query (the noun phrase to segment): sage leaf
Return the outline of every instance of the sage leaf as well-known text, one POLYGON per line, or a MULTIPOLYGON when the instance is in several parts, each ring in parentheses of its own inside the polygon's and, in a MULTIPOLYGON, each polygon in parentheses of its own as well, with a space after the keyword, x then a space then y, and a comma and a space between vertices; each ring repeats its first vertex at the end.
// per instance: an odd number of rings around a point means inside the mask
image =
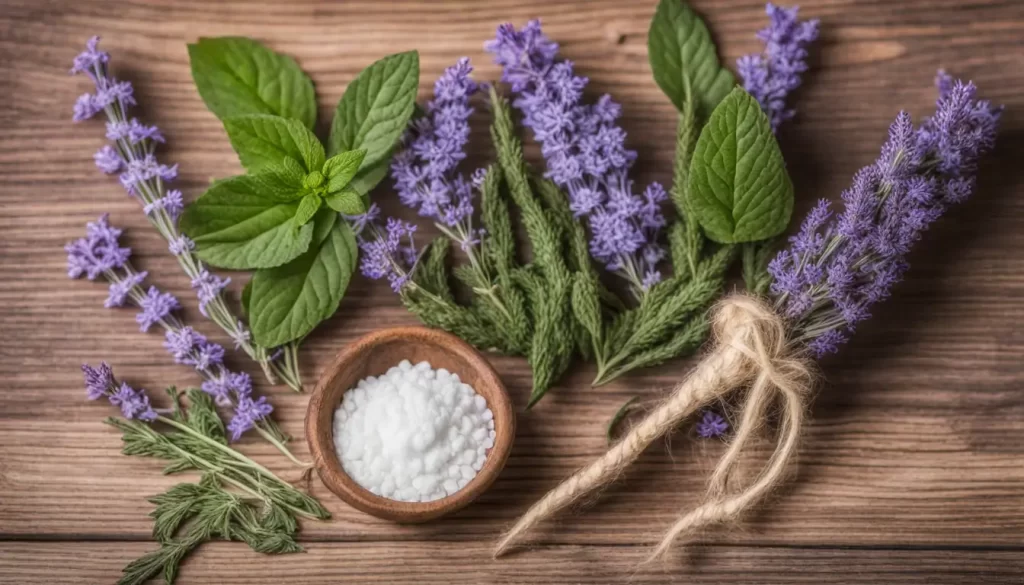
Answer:
POLYGON ((192 75, 199 93, 209 109, 220 119, 251 114, 269 114, 297 120, 311 130, 316 122, 317 106, 312 82, 292 58, 276 53, 260 43, 251 39, 239 37, 221 37, 217 38, 200 38, 198 42, 188 46, 192 75))
POLYGON ((309 250, 288 264, 272 269, 257 271, 253 277, 250 304, 250 326, 256 342, 266 347, 275 347, 303 337, 336 311, 344 294, 356 264, 357 246, 354 234, 346 222, 338 221, 335 213, 322 212, 316 216, 316 232, 322 232, 324 226, 330 224, 326 237, 319 246, 311 246, 309 250))
POLYGON ((223 120, 224 126, 232 145, 244 167, 252 173, 283 166, 283 160, 289 158, 301 164, 305 172, 319 171, 323 167, 325 160, 324 149, 315 135, 299 121, 272 115, 260 114, 229 117, 223 120))
POLYGON ((328 151, 332 155, 345 151, 365 148, 366 154, 361 166, 366 169, 387 157, 406 126, 413 111, 419 78, 419 57, 417 52, 411 51, 385 57, 366 68, 349 85, 337 106, 328 143, 328 151))
POLYGON ((348 216, 353 216, 360 215, 366 212, 366 207, 360 194, 351 188, 347 188, 339 192, 328 194, 325 199, 328 206, 335 211, 348 216))
POLYGON ((718 59, 716 46, 705 23, 684 0, 661 0, 650 25, 648 37, 648 56, 655 81, 678 109, 682 111, 687 100, 694 99, 701 105, 700 114, 707 116, 735 85, 735 79, 729 70, 721 66, 718 59))
POLYGON ((323 167, 322 171, 327 180, 327 193, 333 193, 339 191, 348 185, 358 172, 366 153, 366 149, 359 149, 338 154, 327 160, 323 167))
POLYGON ((264 185, 250 176, 241 176, 215 182, 208 190, 186 209, 180 220, 180 228, 196 243, 196 253, 201 259, 214 266, 230 269, 251 269, 276 267, 293 259, 308 249, 312 236, 312 226, 307 225, 295 230, 292 221, 300 202, 284 200, 263 189, 264 185))
POLYGON ((323 199, 319 196, 313 193, 309 193, 300 200, 295 214, 292 219, 294 225, 297 229, 311 221, 323 203, 323 199))
POLYGON ((766 239, 784 232, 789 222, 793 205, 793 187, 785 167, 785 163, 767 117, 756 100, 741 88, 735 88, 716 109, 702 131, 695 148, 687 190, 692 209, 708 237, 718 243, 739 243, 766 239))

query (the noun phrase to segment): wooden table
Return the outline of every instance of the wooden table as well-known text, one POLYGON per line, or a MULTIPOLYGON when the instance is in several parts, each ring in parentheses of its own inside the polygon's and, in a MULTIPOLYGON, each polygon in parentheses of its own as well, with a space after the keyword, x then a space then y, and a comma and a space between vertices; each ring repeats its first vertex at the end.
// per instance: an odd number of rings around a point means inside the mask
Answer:
MULTIPOLYGON (((822 19, 822 39, 814 48, 813 71, 794 102, 800 113, 779 137, 797 188, 799 214, 819 197, 837 198, 856 170, 874 160, 889 123, 901 106, 920 118, 932 111, 932 77, 939 66, 978 83, 983 95, 1007 106, 997 152, 984 163, 977 195, 929 232, 912 258, 913 271, 839 356, 822 363, 827 380, 814 404, 797 475, 765 510, 735 529, 712 531, 703 545, 676 553, 666 565, 638 566, 675 513, 696 503, 722 443, 697 440, 689 427, 643 456, 632 472, 583 514, 565 515, 536 535, 536 549, 495 562, 488 552, 497 535, 546 489, 605 449, 604 424, 629 396, 655 397, 687 368, 678 362, 591 390, 591 366, 580 366, 532 412, 521 415, 514 454, 493 489, 461 514, 424 526, 396 526, 353 511, 315 483, 312 490, 334 513, 333 521, 302 526, 307 554, 268 558, 236 543, 210 543, 185 564, 179 583, 670 583, 1024 583, 1024 165, 1024 4, 1016 0, 818 1, 805 3, 804 14, 822 19)), ((480 47, 500 21, 542 17, 546 30, 591 81, 590 91, 611 93, 625 105, 623 123, 638 154, 637 181, 670 180, 674 112, 653 82, 646 57, 646 32, 655 1, 492 0, 311 2, 209 2, 4 0, 0 9, 0 137, 0 584, 111 583, 128 561, 153 548, 146 498, 173 483, 155 462, 120 456, 118 434, 100 422, 112 409, 84 399, 78 364, 109 360, 123 378, 149 389, 196 383, 195 375, 170 361, 157 334, 139 334, 130 310, 104 310, 105 286, 66 279, 62 247, 103 211, 125 230, 137 265, 186 303, 185 317, 220 342, 229 340, 201 319, 187 281, 132 199, 94 168, 90 154, 103 143, 100 123, 71 124, 71 105, 87 84, 66 74, 71 60, 89 35, 101 34, 117 74, 134 82, 144 118, 159 125, 169 140, 162 159, 180 163, 182 189, 193 198, 210 178, 235 174, 239 167, 219 124, 204 108, 190 80, 185 44, 198 36, 250 35, 296 57, 316 82, 322 119, 327 121, 342 90, 362 67, 386 53, 417 48, 422 60, 421 98, 444 67, 466 54, 478 65, 478 79, 495 79, 497 71, 480 47)), ((378 327, 414 323, 385 285, 359 279, 351 286, 338 314, 310 337, 303 348, 303 374, 310 385, 330 357, 350 340, 378 327)), ((765 24, 762 5, 757 0, 699 1, 729 60, 760 48, 753 33, 765 24)), ((304 454, 302 423, 307 397, 261 386, 273 399, 279 419, 304 454)), ((529 372, 520 358, 493 358, 520 408, 529 392, 529 372)), ((241 448, 290 479, 297 473, 267 445, 248 439, 241 448)), ((483 114, 474 130, 475 164, 489 159, 483 114)), ((236 368, 252 365, 233 355, 236 368)))

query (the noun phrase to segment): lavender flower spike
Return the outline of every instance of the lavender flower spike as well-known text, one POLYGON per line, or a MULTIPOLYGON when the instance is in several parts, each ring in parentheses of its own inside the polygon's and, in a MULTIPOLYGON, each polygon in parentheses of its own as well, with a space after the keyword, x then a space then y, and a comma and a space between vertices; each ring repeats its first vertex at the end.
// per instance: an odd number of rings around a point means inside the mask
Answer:
POLYGON ((774 132, 782 123, 794 116, 795 110, 786 108, 786 96, 801 85, 801 74, 807 70, 807 46, 818 38, 819 20, 801 21, 797 20, 798 7, 784 8, 768 3, 765 10, 770 20, 769 25, 758 33, 757 37, 765 43, 764 53, 743 56, 737 62, 737 69, 743 81, 744 89, 756 98, 769 117, 774 132))
MULTIPOLYGON (((86 74, 95 84, 95 92, 82 95, 75 104, 73 118, 77 123, 102 113, 107 117, 106 137, 112 143, 103 146, 94 156, 96 167, 105 174, 117 174, 120 183, 131 197, 138 199, 151 223, 168 242, 168 247, 190 279, 199 299, 201 313, 222 328, 237 345, 262 366, 269 379, 281 378, 296 390, 302 388, 296 366, 273 361, 272 352, 251 342, 249 330, 227 308, 222 292, 230 281, 211 274, 193 253, 194 243, 178 231, 177 220, 184 207, 182 193, 166 186, 177 177, 177 165, 160 164, 156 156, 156 147, 166 141, 158 128, 141 123, 138 119, 128 117, 129 107, 136 104, 131 84, 113 78, 108 71, 110 55, 98 49, 99 37, 93 37, 86 43, 86 50, 75 58, 71 74, 86 74)), ((139 323, 145 330, 156 320, 140 317, 139 323)), ((154 298, 150 303, 158 303, 160 299, 154 298)))
POLYGON ((657 182, 648 186, 640 197, 635 195, 628 174, 637 154, 625 148, 625 132, 615 124, 622 109, 606 94, 590 105, 583 104, 583 90, 589 80, 574 75, 572 62, 556 60, 558 46, 542 33, 539 21, 531 20, 519 32, 510 24, 499 25, 495 39, 486 43, 485 48, 503 68, 502 80, 511 84, 514 106, 524 114, 523 125, 532 129, 547 162, 546 176, 568 192, 571 208, 577 217, 588 217, 591 232, 590 253, 611 271, 627 279, 638 298, 662 278, 657 266, 666 254, 658 239, 665 222, 660 205, 667 197, 664 189, 657 182))
MULTIPOLYGON (((252 381, 247 374, 231 372, 223 364, 225 349, 183 323, 172 313, 181 307, 176 297, 152 287, 146 290, 141 287, 147 273, 134 271, 129 261, 132 250, 120 246, 119 240, 122 230, 111 226, 105 215, 87 225, 87 236, 67 245, 69 276, 76 278, 83 275, 93 280, 102 275, 110 284, 110 293, 105 303, 108 308, 134 305, 142 309, 135 318, 144 332, 154 325, 160 325, 165 331, 165 347, 177 363, 193 367, 204 379, 201 389, 214 397, 217 405, 234 410, 234 416, 228 425, 235 441, 246 431, 253 428, 297 462, 282 444, 283 436, 269 417, 273 409, 264 397, 252 399, 252 381)), ((126 385, 113 389, 112 375, 108 366, 102 363, 99 368, 84 368, 88 396, 93 400, 109 394, 112 401, 121 406, 123 414, 128 418, 145 418, 149 401, 126 385)))
POLYGON ((151 422, 157 419, 159 414, 150 404, 149 398, 145 390, 137 390, 125 383, 118 383, 114 378, 110 367, 105 362, 94 368, 87 365, 82 365, 87 395, 90 400, 95 400, 106 397, 112 405, 118 406, 126 419, 134 419, 151 422))
POLYGON ((878 161, 855 174, 853 186, 842 194, 845 209, 838 215, 832 214, 827 201, 822 201, 806 218, 800 231, 768 267, 774 281, 771 289, 780 312, 792 321, 797 340, 806 342, 810 350, 818 356, 834 352, 870 313, 871 305, 886 298, 907 267, 906 255, 924 231, 952 205, 966 199, 973 190, 978 160, 993 147, 1001 109, 977 98, 975 85, 952 80, 941 71, 936 81, 940 91, 935 114, 915 128, 908 113, 901 112, 891 126, 888 140, 883 146, 878 161))
MULTIPOLYGON (((364 225, 358 236, 359 246, 363 253, 360 263, 360 268, 363 275, 371 279, 387 278, 394 292, 400 293, 408 286, 413 285, 412 278, 418 258, 418 254, 413 236, 416 229, 415 225, 392 218, 387 218, 386 228, 382 230, 378 224, 371 220, 358 220, 354 223, 364 225)), ((376 217, 380 212, 374 203, 367 212, 366 217, 376 217)))

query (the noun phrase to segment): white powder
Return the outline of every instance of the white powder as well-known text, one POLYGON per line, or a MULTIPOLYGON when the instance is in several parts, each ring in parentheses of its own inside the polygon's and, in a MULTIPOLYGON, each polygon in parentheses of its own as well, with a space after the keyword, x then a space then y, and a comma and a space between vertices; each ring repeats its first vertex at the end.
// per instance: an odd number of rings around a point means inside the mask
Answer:
POLYGON ((484 399, 469 385, 461 382, 458 375, 443 369, 434 370, 428 362, 420 362, 414 366, 406 359, 379 377, 368 377, 346 392, 334 418, 334 438, 336 451, 345 472, 360 485, 375 494, 399 501, 422 502, 440 499, 463 488, 480 470, 495 439, 493 414, 484 399))

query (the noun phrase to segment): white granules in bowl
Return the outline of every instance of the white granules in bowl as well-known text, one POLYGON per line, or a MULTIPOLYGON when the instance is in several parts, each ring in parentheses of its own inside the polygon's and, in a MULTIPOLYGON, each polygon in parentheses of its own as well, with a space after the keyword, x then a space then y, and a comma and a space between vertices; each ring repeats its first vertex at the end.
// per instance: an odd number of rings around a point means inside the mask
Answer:
POLYGON ((334 418, 334 443, 343 469, 355 482, 375 494, 399 501, 424 502, 440 499, 463 488, 480 470, 495 439, 493 415, 484 398, 455 374, 443 369, 434 370, 428 362, 420 362, 414 366, 406 359, 379 377, 368 377, 346 392, 334 418))

